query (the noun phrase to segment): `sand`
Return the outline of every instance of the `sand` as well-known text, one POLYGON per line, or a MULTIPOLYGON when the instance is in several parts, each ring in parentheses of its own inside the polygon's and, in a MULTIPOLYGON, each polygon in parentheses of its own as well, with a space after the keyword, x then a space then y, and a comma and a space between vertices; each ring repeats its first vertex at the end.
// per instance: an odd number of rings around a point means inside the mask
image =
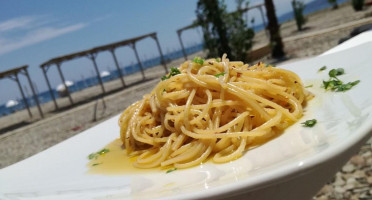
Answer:
MULTIPOLYGON (((61 111, 54 111, 54 104, 51 102, 41 105, 46 117, 41 120, 38 114, 36 108, 31 108, 34 118, 30 120, 26 110, 20 111, 8 116, 0 118, 0 127, 3 131, 0 137, 0 168, 3 168, 33 155, 44 150, 109 118, 119 113, 132 103, 142 98, 143 94, 148 93, 158 81, 160 77, 164 75, 164 70, 161 65, 145 70, 146 80, 143 82, 140 72, 123 78, 129 87, 121 90, 121 83, 119 79, 105 83, 105 88, 107 92, 119 90, 119 91, 105 96, 104 99, 107 106, 104 110, 101 99, 90 101, 88 103, 86 99, 93 99, 100 95, 101 91, 100 86, 95 86, 72 94, 72 98, 78 104, 70 108, 68 98, 62 98, 58 99, 58 106, 68 108, 61 111), (5 127, 22 123, 23 126, 3 132, 5 127), (94 116, 95 107, 97 107, 97 111, 94 116)), ((331 48, 337 45, 340 39, 349 35, 350 31, 355 27, 368 23, 372 23, 372 8, 370 7, 361 12, 354 12, 349 3, 343 5, 337 10, 326 10, 317 12, 308 16, 308 22, 305 26, 305 30, 300 32, 296 30, 295 21, 290 21, 281 25, 281 33, 285 46, 285 50, 289 59, 294 60, 318 55, 331 48)), ((345 193, 340 190, 335 190, 336 186, 334 182, 324 186, 315 199, 343 199, 345 193)), ((263 31, 256 34, 254 49, 267 44, 267 39, 263 31)), ((371 154, 370 142, 361 148, 361 154, 368 156, 364 159, 371 159, 371 154)), ((168 64, 168 69, 172 66, 176 66, 184 61, 182 57, 168 64)), ((188 57, 205 56, 205 52, 200 52, 188 57)), ((371 173, 364 172, 366 180, 372 176, 371 173)), ((345 174, 344 170, 338 173, 345 174)), ((358 170, 364 171, 362 167, 358 170)))

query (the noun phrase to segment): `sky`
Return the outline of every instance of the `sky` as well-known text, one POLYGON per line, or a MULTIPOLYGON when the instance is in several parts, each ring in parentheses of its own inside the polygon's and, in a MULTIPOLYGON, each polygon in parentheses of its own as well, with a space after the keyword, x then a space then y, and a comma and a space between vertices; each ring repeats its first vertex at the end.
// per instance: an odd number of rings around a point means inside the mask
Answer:
MULTIPOLYGON (((45 79, 39 66, 52 58, 88 49, 105 44, 127 39, 156 31, 163 53, 167 53, 179 49, 180 45, 177 37, 176 30, 190 24, 196 18, 195 13, 197 0, 146 0, 127 1, 121 0, 100 1, 96 0, 83 1, 69 0, 58 1, 42 0, 0 0, 0 72, 23 65, 29 65, 29 73, 39 92, 47 90, 45 79)), ((67 80, 77 81, 94 75, 92 64, 88 58, 81 58, 76 60, 66 62, 62 64, 62 70, 67 80)), ((0 105, 11 99, 20 99, 21 95, 15 82, 8 79, 0 79, 0 105)), ((150 38, 139 42, 137 47, 141 60, 154 57, 159 55, 155 42, 150 38)), ((129 64, 136 63, 133 51, 128 47, 118 48, 116 52, 120 65, 124 66, 129 64)), ((110 52, 99 53, 97 63, 100 71, 114 69, 114 64, 110 52)), ((182 36, 185 42, 185 47, 200 43, 202 39, 201 31, 196 30, 185 31, 182 36)), ((291 10, 290 0, 274 0, 278 16, 291 10)), ((53 89, 61 82, 55 67, 51 67, 48 73, 53 89)), ((236 9, 235 0, 225 0, 229 11, 236 9)), ((256 25, 261 22, 259 11, 251 11, 251 17, 255 17, 256 25)), ((21 74, 20 78, 22 85, 28 87, 27 80, 21 74)), ((249 5, 255 5, 263 2, 263 0, 251 0, 249 5)), ((25 93, 30 93, 28 88, 25 93)))

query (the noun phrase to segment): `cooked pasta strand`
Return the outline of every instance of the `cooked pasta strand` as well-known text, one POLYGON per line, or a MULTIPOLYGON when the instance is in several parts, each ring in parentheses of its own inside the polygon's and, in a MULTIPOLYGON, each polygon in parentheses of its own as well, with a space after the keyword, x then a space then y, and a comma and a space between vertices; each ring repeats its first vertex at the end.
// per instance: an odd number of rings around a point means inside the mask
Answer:
POLYGON ((303 114, 303 108, 308 100, 312 98, 312 94, 305 90, 301 80, 296 74, 287 70, 269 67, 262 63, 250 66, 241 62, 231 62, 224 54, 221 61, 213 59, 206 60, 203 64, 187 61, 179 66, 180 73, 160 82, 150 94, 144 96, 143 99, 133 104, 126 109, 119 118, 120 134, 123 143, 127 150, 128 155, 138 155, 137 160, 133 163, 136 168, 147 168, 173 166, 179 168, 186 168, 200 164, 210 157, 215 162, 227 162, 241 157, 244 151, 255 145, 263 143, 278 135, 280 131, 297 121, 303 114))

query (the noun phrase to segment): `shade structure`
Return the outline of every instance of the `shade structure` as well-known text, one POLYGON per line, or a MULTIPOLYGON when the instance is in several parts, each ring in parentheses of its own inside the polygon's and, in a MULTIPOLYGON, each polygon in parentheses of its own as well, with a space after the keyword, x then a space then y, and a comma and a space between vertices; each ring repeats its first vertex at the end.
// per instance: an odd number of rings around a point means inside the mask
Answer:
MULTIPOLYGON (((164 58, 157 36, 156 31, 151 33, 147 34, 113 43, 108 44, 100 46, 90 49, 58 57, 49 60, 41 64, 40 67, 41 67, 49 89, 49 91, 54 102, 55 108, 56 110, 59 109, 56 99, 51 88, 49 79, 47 75, 47 72, 51 66, 56 65, 58 70, 59 75, 63 84, 65 81, 65 77, 61 69, 62 63, 75 59, 84 57, 88 58, 92 61, 94 69, 96 73, 97 78, 102 90, 101 97, 103 98, 106 92, 102 79, 104 77, 99 71, 96 60, 96 58, 100 52, 108 51, 112 54, 116 68, 119 74, 123 87, 125 87, 125 84, 122 72, 118 63, 115 51, 118 47, 128 46, 132 48, 135 54, 138 64, 140 68, 143 80, 145 76, 143 65, 138 55, 138 52, 136 46, 137 42, 146 38, 151 38, 155 40, 161 59, 161 63, 164 67, 165 73, 168 73, 167 67, 164 58)), ((66 91, 66 95, 69 99, 71 105, 75 104, 74 103, 67 86, 65 85, 66 91)), ((103 74, 103 75, 107 75, 107 73, 103 74)))
MULTIPOLYGON (((36 94, 30 77, 27 69, 28 67, 28 65, 23 65, 25 66, 16 67, 6 71, 0 72, 0 79, 7 78, 16 82, 20 91, 23 101, 27 109, 28 113, 31 118, 33 117, 31 110, 22 88, 19 78, 19 74, 25 75, 28 81, 29 86, 31 89, 32 95, 35 102, 37 106, 40 115, 43 119, 44 116, 40 106, 38 98, 36 94)), ((15 102, 10 102, 10 104, 8 100, 9 105, 14 105, 15 102)))

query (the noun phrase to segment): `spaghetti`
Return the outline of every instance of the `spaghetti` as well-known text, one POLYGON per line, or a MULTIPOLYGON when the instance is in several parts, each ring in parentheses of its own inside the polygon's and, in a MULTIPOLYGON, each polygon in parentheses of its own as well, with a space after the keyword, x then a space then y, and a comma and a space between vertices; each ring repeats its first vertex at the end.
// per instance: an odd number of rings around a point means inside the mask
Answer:
POLYGON ((178 73, 171 74, 160 81, 152 92, 144 96, 143 99, 129 106, 122 114, 119 121, 121 132, 121 139, 129 156, 137 156, 134 166, 140 168, 147 168, 173 166, 177 168, 187 168, 201 163, 209 157, 215 162, 219 163, 226 162, 239 158, 245 150, 263 143, 278 135, 284 129, 299 119, 303 114, 303 107, 312 95, 304 89, 302 82, 298 76, 293 72, 259 63, 250 67, 242 62, 233 62, 228 60, 224 54, 221 61, 214 59, 198 62, 187 61, 178 68, 178 73))

